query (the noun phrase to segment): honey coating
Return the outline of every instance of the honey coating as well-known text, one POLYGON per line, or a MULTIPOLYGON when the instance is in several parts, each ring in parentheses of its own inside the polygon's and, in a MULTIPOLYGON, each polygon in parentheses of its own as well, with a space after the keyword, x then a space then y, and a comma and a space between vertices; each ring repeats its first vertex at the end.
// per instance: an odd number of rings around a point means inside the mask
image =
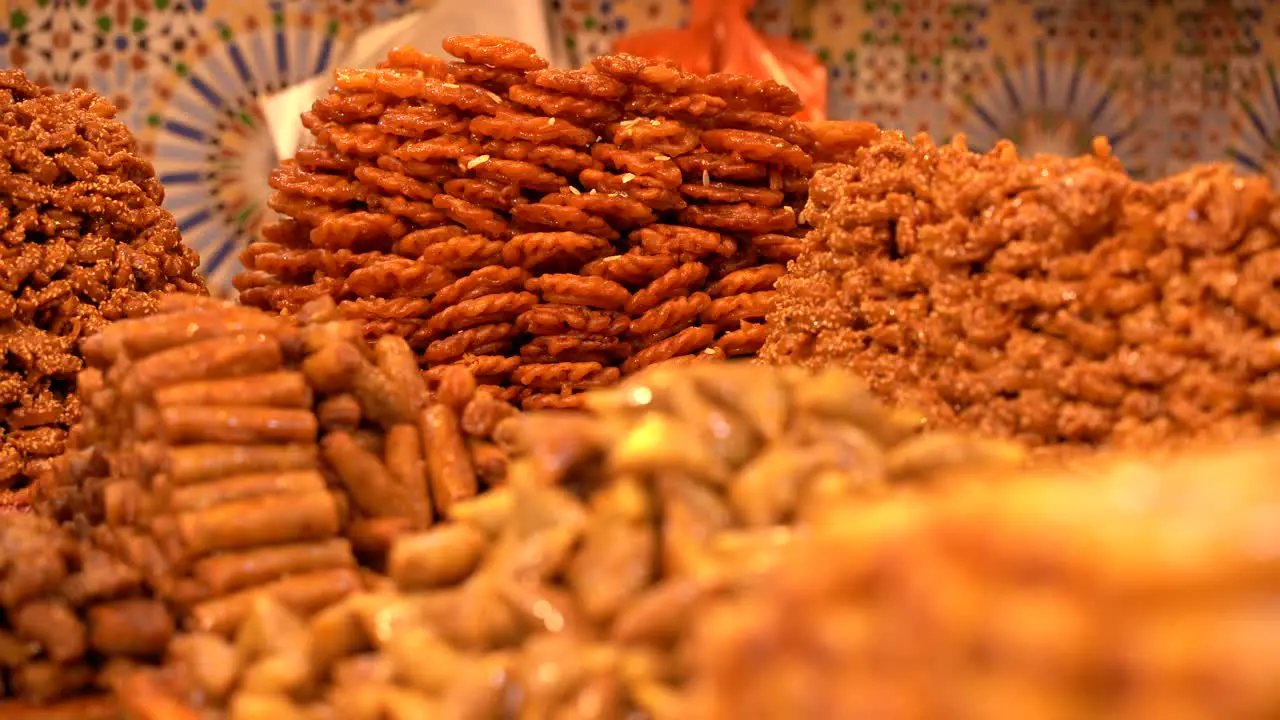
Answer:
POLYGON ((68 430, 79 418, 81 408, 74 379, 83 366, 78 342, 115 320, 154 312, 157 294, 170 291, 206 293, 195 252, 183 245, 174 218, 160 206, 164 193, 150 163, 138 156, 136 142, 107 100, 81 89, 59 94, 31 83, 19 69, 0 71, 0 126, 3 130, 5 163, 0 171, 0 496, 28 487, 64 449, 68 430))
POLYGON ((1260 720, 1280 713, 1280 668, 1269 653, 1280 630, 1275 598, 1274 526, 1264 521, 1280 504, 1273 472, 1278 446, 1270 439, 1186 452, 1160 461, 1141 456, 1094 459, 1078 470, 1013 473, 999 479, 962 477, 932 492, 836 508, 755 587, 705 614, 697 632, 695 717, 713 720, 748 717, 772 720, 872 717, 890 720, 945 717, 1108 718, 1226 718, 1260 720))
MULTIPOLYGON (((608 55, 581 69, 552 69, 524 43, 487 36, 457 36, 444 41, 455 62, 397 47, 377 70, 339 69, 334 90, 302 118, 318 142, 275 170, 271 206, 286 217, 241 254, 247 271, 236 280, 241 302, 288 314, 321 295, 333 297, 341 315, 361 322, 368 338, 389 334, 405 336, 433 386, 445 365, 465 366, 527 408, 577 407, 576 394, 599 384, 600 378, 710 349, 715 358, 754 355, 764 338, 750 328, 762 323, 773 296, 758 295, 721 312, 646 316, 641 331, 627 333, 627 324, 663 302, 690 297, 731 273, 790 259, 756 249, 755 237, 801 232, 796 215, 804 205, 818 143, 805 124, 788 117, 799 105, 794 92, 775 83, 723 75, 699 77, 641 57, 608 55), (677 265, 693 265, 679 283, 654 281, 677 265), (583 322, 580 317, 603 310, 615 313, 615 322, 583 322), (603 372, 583 374, 572 363, 597 362, 603 372), (645 307, 627 305, 632 296, 646 296, 645 307)), ((824 127, 828 160, 869 139, 863 123, 824 127)), ((741 285, 719 284, 723 296, 741 285)))
POLYGON ((695 631, 706 609, 747 589, 841 499, 878 497, 899 488, 917 487, 958 468, 1006 468, 1022 462, 1022 451, 1006 443, 946 435, 918 435, 919 415, 880 406, 865 386, 841 370, 810 377, 803 371, 731 363, 648 369, 608 389, 587 392, 586 411, 531 413, 498 422, 494 434, 514 452, 507 485, 452 505, 444 522, 398 540, 389 553, 386 585, 347 598, 305 618, 266 598, 257 601, 232 640, 202 633, 180 636, 170 645, 169 679, 195 710, 240 720, 276 717, 369 720, 385 717, 690 718, 695 631))
POLYGON ((985 154, 971 152, 959 142, 942 147, 886 132, 871 146, 854 152, 852 164, 819 171, 812 182, 807 219, 814 227, 809 243, 776 286, 778 295, 763 356, 772 362, 844 366, 866 378, 881 397, 922 408, 933 424, 1019 440, 1047 455, 1104 447, 1152 448, 1190 438, 1237 438, 1257 435, 1272 426, 1277 412, 1277 320, 1271 310, 1277 241, 1277 194, 1263 177, 1240 177, 1224 166, 1202 166, 1151 184, 1129 179, 1101 140, 1092 156, 1021 158, 1007 142, 985 154))
POLYGON ((315 300, 288 319, 205 297, 175 294, 158 297, 154 315, 113 323, 83 343, 87 366, 78 379, 86 410, 51 473, 33 487, 31 515, 0 510, 0 695, 45 702, 96 687, 103 688, 122 663, 158 659, 175 628, 225 635, 239 627, 263 596, 296 612, 311 613, 366 587, 366 568, 381 568, 396 537, 425 530, 443 519, 453 505, 505 485, 509 453, 496 443, 498 426, 519 412, 460 366, 442 366, 435 393, 429 392, 415 354, 403 338, 387 335, 368 345, 359 325, 339 318, 332 299, 315 300))

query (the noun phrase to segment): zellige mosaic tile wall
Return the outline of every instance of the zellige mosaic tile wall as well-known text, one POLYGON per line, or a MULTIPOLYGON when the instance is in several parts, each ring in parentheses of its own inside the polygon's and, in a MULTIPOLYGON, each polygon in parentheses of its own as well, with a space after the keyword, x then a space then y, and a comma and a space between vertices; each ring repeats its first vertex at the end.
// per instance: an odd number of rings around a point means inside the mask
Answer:
MULTIPOLYGON (((1197 162, 1222 160, 1280 179, 1280 4, 1255 0, 1123 0, 1080 2, 1041 0, 758 0, 752 19, 766 33, 790 36, 807 44, 830 69, 830 115, 872 120, 884 126, 931 133, 940 140, 963 131, 977 148, 1009 136, 1028 151, 1081 153, 1094 135, 1106 135, 1133 173, 1148 176, 1167 174, 1197 162)), ((0 0, 0 60, 58 86, 91 86, 118 103, 168 187, 168 204, 216 283, 225 283, 236 268, 235 255, 266 217, 266 176, 276 160, 256 103, 258 97, 330 69, 336 51, 360 29, 427 4, 433 0, 273 0, 251 3, 228 0, 0 0)), ((683 0, 554 0, 547 3, 554 39, 575 63, 608 49, 618 34, 682 24, 689 8, 683 0)))

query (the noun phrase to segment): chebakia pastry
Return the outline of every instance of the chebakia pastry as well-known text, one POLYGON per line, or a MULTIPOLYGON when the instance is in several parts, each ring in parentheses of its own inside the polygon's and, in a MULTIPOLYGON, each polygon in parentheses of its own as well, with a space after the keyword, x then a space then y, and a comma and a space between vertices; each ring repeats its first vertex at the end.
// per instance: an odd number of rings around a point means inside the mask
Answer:
POLYGON ((528 414, 502 421, 497 433, 515 449, 506 486, 453 505, 445 522, 397 541, 388 555, 388 580, 306 617, 271 601, 256 602, 231 639, 216 633, 193 633, 174 638, 170 655, 178 696, 213 717, 240 720, 340 717, 349 720, 401 717, 692 719, 688 695, 696 632, 706 608, 751 586, 835 503, 896 492, 960 467, 1004 468, 1021 462, 1023 453, 1005 443, 945 434, 917 435, 918 415, 878 405, 863 385, 841 370, 810 378, 804 372, 732 363, 648 369, 613 389, 586 393, 587 412, 560 411, 528 414))
POLYGON ((319 295, 333 297, 342 316, 361 321, 370 338, 390 333, 407 338, 433 384, 448 365, 462 364, 487 386, 528 409, 578 406, 577 392, 607 385, 650 364, 752 355, 764 343, 764 319, 773 304, 773 284, 799 250, 804 230, 797 221, 816 160, 840 158, 872 137, 871 126, 856 123, 809 126, 789 116, 800 107, 796 93, 776 83, 731 75, 694 76, 666 62, 619 54, 603 56, 582 69, 552 69, 524 43, 485 36, 463 36, 444 42, 452 60, 398 47, 378 69, 336 71, 334 89, 302 117, 317 141, 273 172, 271 206, 285 217, 241 255, 247 270, 235 280, 243 303, 289 313, 319 295))

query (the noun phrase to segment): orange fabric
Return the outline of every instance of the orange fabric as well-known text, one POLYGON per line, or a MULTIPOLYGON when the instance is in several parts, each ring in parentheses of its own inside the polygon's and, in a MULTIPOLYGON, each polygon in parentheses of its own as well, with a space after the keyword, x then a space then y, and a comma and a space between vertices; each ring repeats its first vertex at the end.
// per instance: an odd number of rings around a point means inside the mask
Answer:
POLYGON ((827 116, 827 69, 804 47, 785 38, 766 38, 751 25, 747 17, 754 0, 692 0, 689 28, 681 30, 658 30, 624 36, 614 45, 617 50, 645 57, 669 59, 678 62, 685 70, 697 73, 728 72, 777 81, 794 89, 805 103, 805 109, 797 116, 805 120, 825 120, 827 116))

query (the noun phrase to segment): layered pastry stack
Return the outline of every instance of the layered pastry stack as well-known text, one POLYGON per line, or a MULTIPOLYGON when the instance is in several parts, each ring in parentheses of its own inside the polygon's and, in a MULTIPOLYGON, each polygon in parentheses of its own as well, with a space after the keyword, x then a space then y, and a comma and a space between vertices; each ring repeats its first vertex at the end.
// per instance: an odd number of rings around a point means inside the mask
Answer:
POLYGON ((242 254, 248 271, 236 280, 242 302, 287 313, 321 295, 336 298, 340 314, 363 322, 368 336, 401 335, 419 355, 432 384, 446 365, 460 364, 525 408, 574 407, 576 391, 613 384, 622 375, 672 358, 717 358, 753 354, 764 341, 763 319, 773 304, 772 286, 802 245, 797 216, 805 201, 816 139, 810 128, 788 116, 800 107, 794 92, 774 83, 727 75, 695 76, 667 64, 623 55, 605 56, 582 70, 554 70, 521 43, 486 37, 456 37, 444 47, 458 63, 398 48, 380 69, 338 71, 335 90, 303 118, 318 142, 274 172, 272 206, 286 217, 242 254))

